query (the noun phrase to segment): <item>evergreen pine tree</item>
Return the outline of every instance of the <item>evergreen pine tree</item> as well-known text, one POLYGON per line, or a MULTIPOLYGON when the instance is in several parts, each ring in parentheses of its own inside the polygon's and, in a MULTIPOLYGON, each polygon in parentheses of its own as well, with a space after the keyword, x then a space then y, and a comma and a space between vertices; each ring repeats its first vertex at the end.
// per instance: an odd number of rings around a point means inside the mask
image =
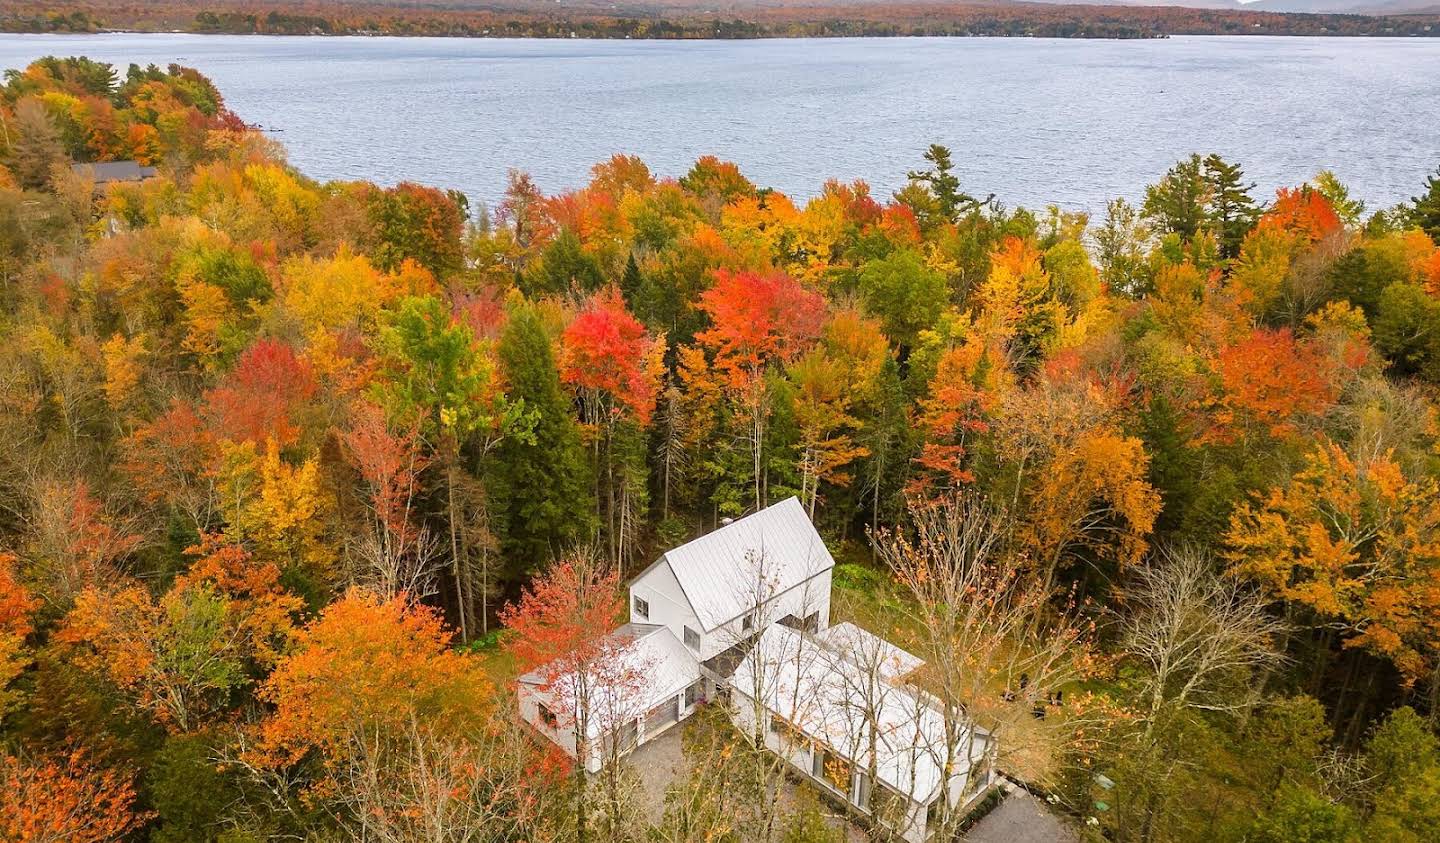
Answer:
POLYGON ((1436 174, 1427 178, 1427 191, 1420 196, 1412 197, 1412 206, 1407 215, 1409 224, 1426 232, 1435 242, 1440 243, 1440 167, 1437 167, 1436 174))
POLYGON ((634 313, 636 309, 637 302, 644 280, 633 252, 628 256, 626 265, 620 283, 620 290, 627 306, 634 313))
POLYGON ((523 400, 528 410, 536 415, 532 442, 506 439, 497 450, 491 483, 497 498, 496 514, 507 569, 512 576, 536 572, 570 547, 591 535, 592 493, 579 428, 561 386, 551 343, 535 311, 528 305, 520 305, 513 310, 497 350, 513 399, 523 400))
POLYGON ((1203 176, 1208 187, 1207 218, 1219 242, 1221 257, 1227 260, 1235 258, 1245 237, 1258 219, 1260 210, 1249 191, 1254 188, 1254 183, 1245 184, 1243 171, 1239 165, 1227 163, 1218 155, 1212 154, 1203 161, 1203 176))
POLYGON ((914 446, 908 410, 910 403, 897 362, 888 357, 877 374, 865 400, 866 412, 863 425, 856 438, 856 443, 866 448, 869 453, 860 470, 862 490, 860 509, 869 511, 867 526, 877 531, 881 523, 896 523, 903 503, 901 496, 914 446))
POLYGON ((1147 187, 1141 215, 1156 226, 1163 233, 1174 233, 1187 242, 1193 240, 1205 221, 1205 208, 1208 186, 1204 177, 1202 160, 1197 154, 1176 163, 1158 183, 1147 187))
POLYGON ((932 144, 923 155, 924 159, 932 164, 933 169, 922 171, 911 171, 906 176, 913 182, 927 185, 937 202, 941 214, 950 222, 957 222, 962 215, 978 210, 983 205, 993 200, 993 194, 983 202, 961 190, 958 177, 954 175, 950 149, 939 144, 932 144))

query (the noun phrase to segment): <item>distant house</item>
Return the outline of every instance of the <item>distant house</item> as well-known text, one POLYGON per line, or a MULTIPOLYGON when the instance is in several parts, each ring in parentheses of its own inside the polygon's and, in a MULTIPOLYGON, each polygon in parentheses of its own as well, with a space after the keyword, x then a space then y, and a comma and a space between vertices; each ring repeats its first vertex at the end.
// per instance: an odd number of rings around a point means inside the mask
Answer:
POLYGON ((142 165, 132 160, 89 163, 78 163, 71 166, 74 173, 92 178, 97 192, 112 183, 134 182, 155 176, 158 172, 154 167, 142 165))
POLYGON ((756 734, 757 718, 763 718, 764 743, 805 775, 858 809, 892 825, 907 841, 924 841, 927 816, 938 805, 971 798, 993 781, 990 774, 968 779, 987 751, 987 735, 951 724, 953 774, 945 777, 947 730, 938 704, 908 681, 924 663, 919 658, 851 623, 830 626, 831 577, 835 562, 797 498, 789 498, 669 551, 640 573, 629 585, 630 621, 601 640, 643 681, 614 694, 592 690, 604 680, 544 666, 518 680, 521 717, 573 757, 578 757, 575 689, 590 689, 585 745, 586 767, 597 771, 607 758, 628 752, 691 715, 702 700, 727 701, 733 722, 747 735, 756 734))

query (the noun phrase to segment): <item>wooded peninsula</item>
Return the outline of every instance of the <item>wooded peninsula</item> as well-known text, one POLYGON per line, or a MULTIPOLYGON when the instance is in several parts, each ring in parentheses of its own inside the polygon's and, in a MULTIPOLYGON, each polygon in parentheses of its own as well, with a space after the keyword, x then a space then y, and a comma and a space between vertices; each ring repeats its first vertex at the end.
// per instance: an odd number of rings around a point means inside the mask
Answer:
MULTIPOLYGON (((1238 163, 1200 153, 1157 173, 1142 202, 1112 201, 1099 219, 1056 207, 1019 209, 958 180, 950 149, 918 150, 905 186, 890 196, 834 180, 804 203, 749 181, 739 165, 705 156, 679 178, 661 178, 632 156, 597 163, 587 186, 548 196, 520 171, 492 209, 428 185, 314 181, 287 164, 283 148, 227 110, 221 91, 194 70, 50 57, 6 73, 0 92, 0 839, 72 841, 842 841, 830 818, 865 824, 823 787, 795 794, 785 766, 706 703, 681 728, 682 771, 650 802, 624 758, 587 772, 517 715, 516 677, 587 646, 638 610, 622 587, 665 551, 793 496, 835 558, 830 615, 877 631, 923 663, 906 682, 999 740, 992 772, 1033 791, 1085 841, 1426 841, 1440 823, 1440 174, 1415 173, 1413 198, 1368 208, 1319 163, 1290 187, 1259 196, 1238 163)), ((930 822, 954 840, 976 816, 940 812, 930 822)))
POLYGON ((791 37, 981 36, 1133 39, 1185 35, 1440 36, 1440 15, 1293 14, 1229 9, 1203 9, 1134 5, 1070 5, 1020 2, 800 4, 701 8, 699 3, 672 0, 620 5, 579 2, 560 7, 530 0, 420 4, 378 0, 356 2, 252 0, 207 0, 199 4, 177 0, 12 0, 0 14, 0 32, 77 32, 124 31, 288 35, 345 35, 647 39, 741 39, 791 37))

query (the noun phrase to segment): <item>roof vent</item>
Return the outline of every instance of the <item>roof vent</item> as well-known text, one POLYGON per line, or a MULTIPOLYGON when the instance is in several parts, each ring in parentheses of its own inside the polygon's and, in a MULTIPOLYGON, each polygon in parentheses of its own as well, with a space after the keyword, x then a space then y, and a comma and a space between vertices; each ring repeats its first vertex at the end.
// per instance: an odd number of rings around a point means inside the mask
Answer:
POLYGON ((721 518, 719 523, 722 527, 731 525, 734 521, 734 518, 727 516, 721 518))

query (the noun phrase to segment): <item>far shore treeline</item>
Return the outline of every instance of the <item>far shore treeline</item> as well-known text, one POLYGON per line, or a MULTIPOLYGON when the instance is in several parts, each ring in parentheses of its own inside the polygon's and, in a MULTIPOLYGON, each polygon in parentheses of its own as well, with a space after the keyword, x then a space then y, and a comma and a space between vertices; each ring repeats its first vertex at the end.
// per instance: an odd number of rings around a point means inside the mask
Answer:
MULTIPOLYGON (((588 776, 516 716, 515 678, 558 654, 581 652, 628 615, 623 583, 667 549, 765 505, 796 496, 837 559, 831 615, 879 632, 927 663, 906 679, 997 736, 995 767, 1041 794, 1086 843, 1427 842, 1440 821, 1440 173, 1415 172, 1411 197, 1368 208, 1319 161, 1274 195, 1258 195, 1236 161, 1185 154, 1134 203, 1116 199, 1095 219, 1057 207, 1018 208, 960 181, 946 146, 918 150, 904 187, 890 196, 834 180, 803 204, 747 179, 743 166, 706 156, 673 180, 622 154, 596 164, 585 187, 550 196, 513 170, 502 203, 487 209, 429 185, 315 181, 288 164, 282 147, 229 112, 219 90, 198 71, 49 57, 6 73, 0 91, 0 840, 251 842, 268 840, 838 843, 833 804, 794 794, 782 763, 708 706, 674 741, 685 757, 666 793, 641 799, 642 774, 622 763, 588 776)), ((971 818, 940 813, 934 823, 961 829, 971 818)))
POLYGON ((380 0, 278 2, 274 0, 206 0, 200 4, 178 0, 57 0, 11 0, 0 13, 0 32, 72 32, 129 31, 288 35, 350 35, 639 39, 738 39, 802 37, 984 36, 1129 39, 1189 35, 1270 35, 1440 37, 1440 14, 1373 16, 1350 14, 1297 14, 1225 9, 1204 9, 1135 5, 1080 5, 1014 2, 805 4, 706 9, 683 0, 662 0, 622 5, 579 2, 559 8, 550 3, 511 0, 492 3, 450 2, 424 5, 380 0))

